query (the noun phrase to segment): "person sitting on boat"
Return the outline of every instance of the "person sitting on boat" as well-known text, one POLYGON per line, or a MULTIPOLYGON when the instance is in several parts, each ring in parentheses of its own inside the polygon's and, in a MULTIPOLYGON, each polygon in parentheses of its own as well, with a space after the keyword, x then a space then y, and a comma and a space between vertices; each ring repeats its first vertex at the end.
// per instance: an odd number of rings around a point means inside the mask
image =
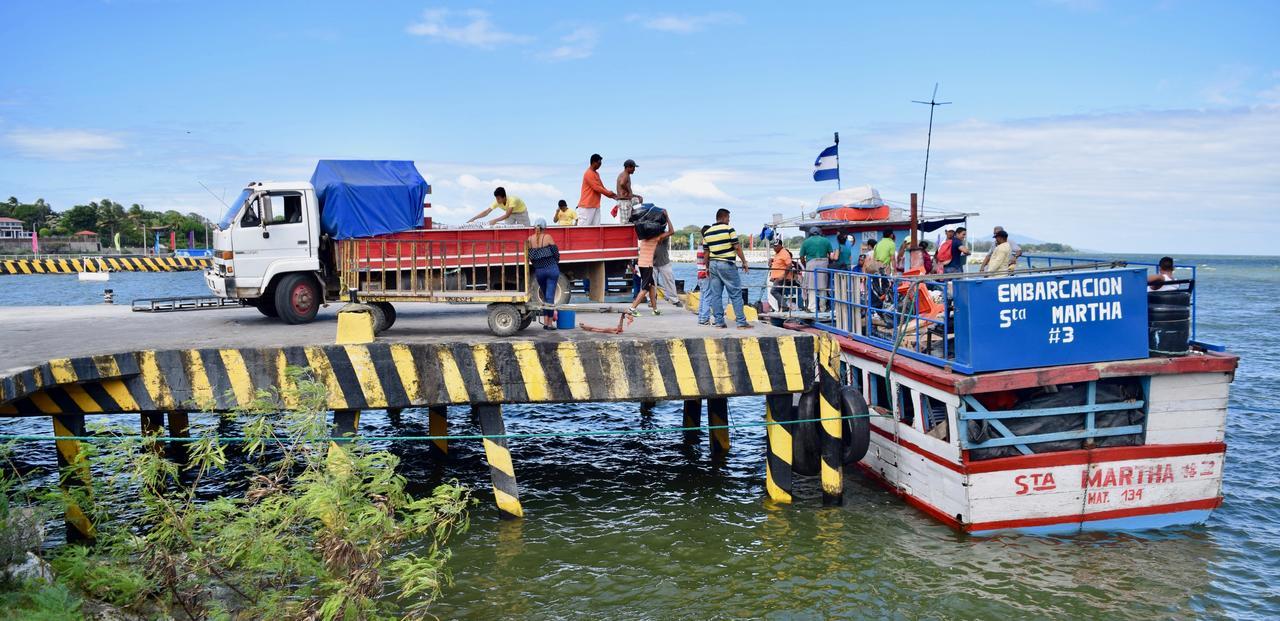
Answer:
POLYGON ((1156 291, 1162 289, 1165 282, 1175 280, 1174 273, 1175 270, 1174 261, 1171 257, 1166 256, 1161 258, 1158 263, 1157 272, 1148 277, 1148 291, 1156 291))
POLYGON ((989 254, 982 268, 983 272, 994 274, 1005 274, 1011 272, 1014 267, 1012 250, 1008 240, 1008 233, 1000 229, 994 236, 995 245, 989 254))
POLYGON ((483 218, 496 209, 504 211, 503 215, 489 222, 491 226, 504 221, 511 220, 510 224, 528 226, 530 222, 526 206, 523 200, 515 196, 508 196, 504 187, 497 187, 494 191, 495 202, 490 206, 469 220, 468 223, 483 218))
POLYGON ((557 210, 553 217, 554 224, 558 226, 573 226, 577 224, 578 218, 576 210, 570 209, 564 199, 559 200, 557 210))
POLYGON ((920 258, 925 274, 933 274, 935 267, 933 258, 928 251, 929 249, 928 241, 922 240, 919 243, 920 258))
MULTIPOLYGON (((534 225, 534 233, 527 239, 529 261, 534 270, 534 278, 542 293, 544 302, 549 305, 554 305, 557 286, 560 274, 559 265, 560 256, 558 248, 553 239, 546 231, 546 221, 540 217, 534 225)), ((557 330, 552 310, 543 310, 544 330, 557 330)))

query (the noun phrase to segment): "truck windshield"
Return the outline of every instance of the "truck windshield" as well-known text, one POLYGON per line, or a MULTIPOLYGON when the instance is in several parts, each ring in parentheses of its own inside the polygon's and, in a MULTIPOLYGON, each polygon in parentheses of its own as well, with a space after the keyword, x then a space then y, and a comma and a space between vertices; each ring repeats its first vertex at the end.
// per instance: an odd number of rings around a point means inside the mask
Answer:
POLYGON ((228 209, 217 225, 219 230, 225 230, 229 228, 231 223, 251 193, 249 188, 245 188, 234 201, 228 204, 228 209))

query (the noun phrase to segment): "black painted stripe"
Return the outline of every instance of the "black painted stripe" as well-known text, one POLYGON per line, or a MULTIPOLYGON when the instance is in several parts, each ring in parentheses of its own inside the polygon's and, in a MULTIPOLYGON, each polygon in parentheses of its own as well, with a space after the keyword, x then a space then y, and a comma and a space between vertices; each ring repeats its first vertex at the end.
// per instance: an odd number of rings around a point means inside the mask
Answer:
POLYGON ((61 412, 66 413, 80 413, 83 411, 70 395, 62 387, 50 387, 44 391, 56 405, 61 412))
POLYGON ((328 359, 336 380, 343 393, 348 409, 364 409, 369 407, 361 385, 346 351, 343 347, 335 346, 325 346, 323 351, 328 359))
POLYGON ((644 348, 635 341, 625 341, 619 343, 619 355, 624 367, 622 371, 626 376, 630 392, 634 396, 645 394, 653 394, 647 374, 643 366, 644 360, 642 352, 644 348))
POLYGON ((486 346, 489 357, 489 363, 507 402, 528 402, 529 400, 521 366, 515 355, 513 346, 509 343, 491 343, 486 346))
POLYGON ((734 388, 735 394, 754 394, 755 390, 744 356, 741 345, 742 340, 737 338, 726 338, 719 341, 720 347, 726 362, 734 388))
POLYGON ((117 402, 110 395, 98 382, 79 384, 89 396, 92 399, 100 406, 104 412, 125 412, 123 406, 117 402))
POLYGON ((702 339, 685 339, 684 343, 688 352, 700 395, 717 395, 714 379, 710 372, 710 365, 705 345, 702 339))
POLYGON ((558 354, 558 342, 534 342, 534 348, 548 386, 548 399, 552 401, 572 401, 573 397, 558 354))
POLYGON ((375 371, 389 407, 402 407, 410 402, 394 360, 391 355, 390 345, 374 343, 368 346, 369 352, 375 371))
POLYGON ((576 349, 590 392, 590 399, 594 401, 611 401, 610 388, 615 382, 612 378, 608 377, 605 368, 607 359, 603 352, 603 343, 598 341, 578 343, 576 349))
POLYGON ((464 344, 451 344, 446 347, 452 355, 459 370, 471 401, 477 403, 486 403, 490 401, 485 391, 477 366, 473 351, 470 345, 464 344))
POLYGON ((182 408, 191 401, 193 396, 189 379, 189 373, 186 366, 186 360, 181 351, 175 350, 155 351, 156 361, 162 380, 167 387, 174 401, 174 407, 182 408))
MULTIPOLYGON (((214 398, 219 408, 230 410, 247 404, 240 404, 235 394, 227 371, 218 349, 199 349, 197 353, 203 365, 206 379, 212 390, 214 398)), ((185 366, 189 380, 195 371, 189 366, 185 366)))

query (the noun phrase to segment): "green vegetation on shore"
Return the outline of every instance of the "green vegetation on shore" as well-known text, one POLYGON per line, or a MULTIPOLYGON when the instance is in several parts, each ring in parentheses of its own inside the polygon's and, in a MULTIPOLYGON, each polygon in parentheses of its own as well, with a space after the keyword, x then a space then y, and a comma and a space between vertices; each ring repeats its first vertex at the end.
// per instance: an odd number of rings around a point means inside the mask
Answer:
POLYGON ((185 445, 186 466, 180 467, 151 436, 132 437, 136 432, 111 427, 94 431, 99 435, 120 435, 113 442, 85 443, 79 459, 61 473, 64 481, 83 481, 90 469, 95 473, 89 485, 42 493, 25 486, 5 454, 0 479, 0 532, 28 534, 0 539, 0 572, 29 557, 53 578, 30 575, 6 585, 0 573, 0 617, 35 619, 77 619, 83 610, 111 607, 142 618, 239 619, 349 619, 428 618, 430 605, 448 582, 446 541, 468 527, 469 492, 454 483, 439 484, 429 495, 414 498, 406 490, 406 479, 397 472, 398 457, 360 442, 334 444, 327 440, 326 388, 297 368, 289 368, 287 383, 298 387, 282 395, 262 390, 254 406, 227 416, 237 421, 245 441, 231 448, 216 436, 219 425, 193 436, 195 441, 185 445), (97 536, 93 546, 62 545, 41 562, 39 524, 72 505, 84 510, 97 536), (209 499, 197 494, 203 480, 226 477, 229 462, 247 482, 242 493, 209 499))
MULTIPOLYGON (((0 204, 0 216, 21 220, 25 229, 37 231, 41 237, 67 236, 86 230, 96 232, 104 246, 112 244, 115 233, 119 232, 122 246, 142 246, 152 244, 155 230, 175 231, 181 246, 190 233, 194 232, 197 244, 204 246, 210 221, 196 213, 183 214, 175 210, 152 211, 137 203, 126 206, 108 199, 90 202, 59 212, 41 198, 32 203, 25 203, 12 196, 0 204), (143 239, 144 226, 148 232, 147 239, 143 239)), ((167 231, 163 241, 167 244, 167 231)))

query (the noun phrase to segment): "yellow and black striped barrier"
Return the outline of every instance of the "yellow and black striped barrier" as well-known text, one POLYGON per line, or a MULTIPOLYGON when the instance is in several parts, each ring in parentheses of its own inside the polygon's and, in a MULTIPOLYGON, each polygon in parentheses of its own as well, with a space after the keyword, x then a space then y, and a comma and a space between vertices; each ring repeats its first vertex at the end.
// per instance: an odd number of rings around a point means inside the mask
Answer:
POLYGON ((202 270, 213 264, 209 258, 177 257, 133 257, 24 258, 0 260, 0 275, 39 274, 74 274, 82 272, 169 272, 202 270))
MULTIPOLYGON (((520 502, 514 467, 506 438, 486 438, 482 440, 490 472, 495 501, 501 517, 505 519, 514 519, 523 517, 523 510, 520 502)), ((476 406, 482 433, 487 436, 494 435, 502 435, 506 433, 501 411, 501 406, 496 404, 482 404, 476 406)))
POLYGON ((834 506, 843 504, 843 433, 844 421, 839 418, 842 414, 841 389, 838 372, 840 348, 834 338, 825 336, 817 340, 818 386, 818 409, 820 421, 820 477, 824 505, 834 506))
MULTIPOLYGON (((793 448, 794 442, 791 428, 784 424, 766 426, 766 441, 768 453, 766 459, 766 491, 770 499, 776 502, 787 503, 792 502, 792 478, 793 448)), ((766 396, 766 423, 785 423, 796 420, 791 394, 780 394, 766 396)))
POLYGON ((376 343, 364 345, 144 351, 112 355, 54 360, 34 368, 0 378, 0 415, 101 414, 158 411, 231 411, 252 404, 259 390, 276 390, 288 397, 292 381, 284 371, 290 366, 307 368, 312 378, 327 387, 327 408, 335 411, 484 403, 535 403, 705 399, 804 391, 815 376, 814 335, 799 334, 762 338, 597 340, 553 342, 516 341, 481 343, 376 343))

